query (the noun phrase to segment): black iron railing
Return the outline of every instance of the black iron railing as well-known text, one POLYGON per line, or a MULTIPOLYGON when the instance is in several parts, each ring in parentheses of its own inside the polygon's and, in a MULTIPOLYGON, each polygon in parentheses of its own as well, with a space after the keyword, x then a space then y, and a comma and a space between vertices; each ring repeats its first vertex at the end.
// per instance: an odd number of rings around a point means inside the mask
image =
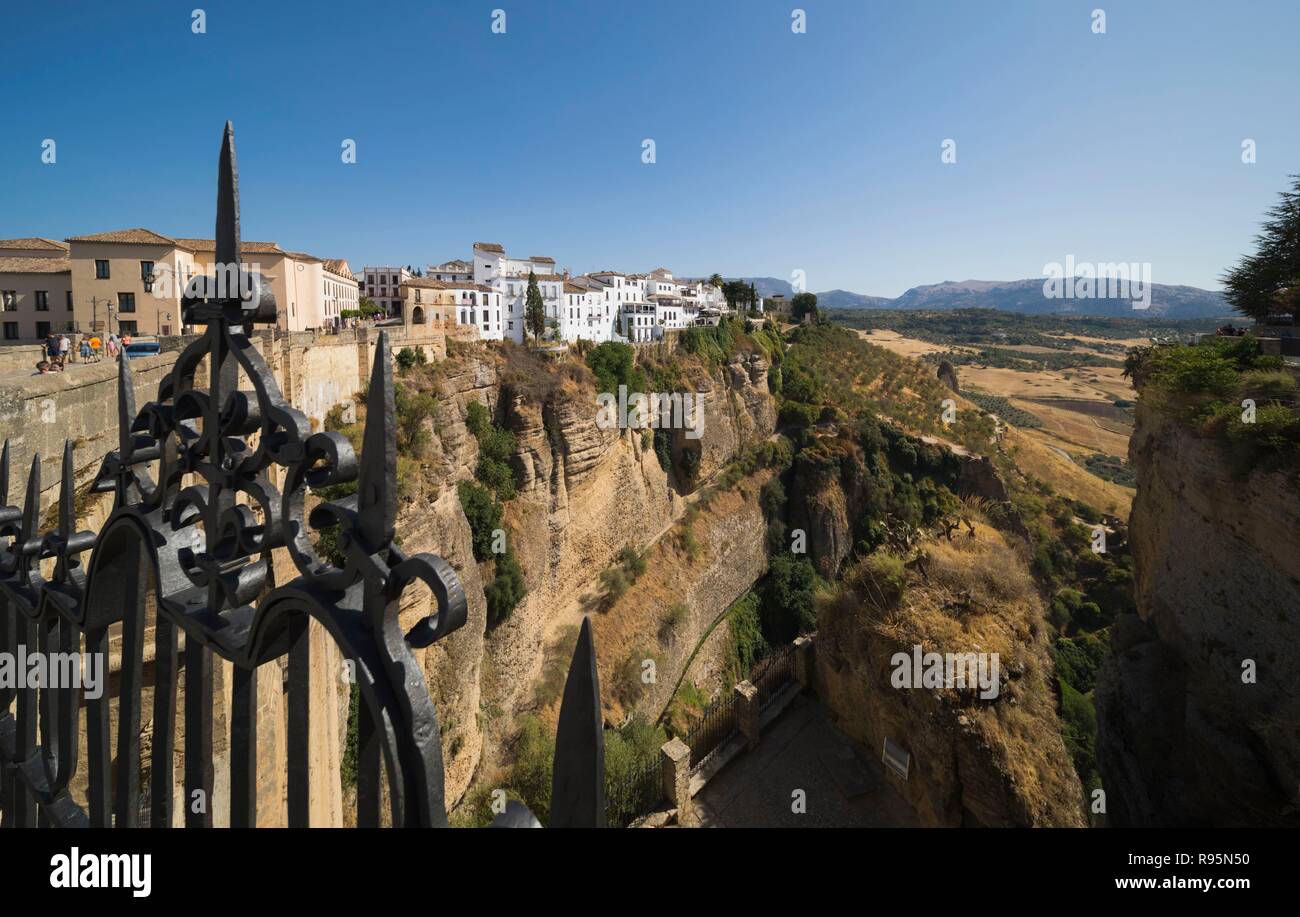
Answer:
POLYGON ((690 749, 690 763, 692 767, 698 766, 738 731, 736 697, 733 692, 728 692, 712 702, 705 710, 700 720, 683 739, 690 749))
MULTIPOLYGON (((207 327, 180 355, 154 400, 137 412, 128 359, 119 370, 119 446, 105 457, 92 490, 113 495, 112 514, 98 533, 76 530, 73 446, 65 444, 57 526, 39 530, 40 456, 33 456, 23 506, 9 505, 9 442, 0 458, 0 653, 97 659, 106 669, 111 631, 120 631, 121 661, 115 691, 85 692, 65 666, 65 684, 27 682, 0 689, 0 812, 5 826, 211 825, 218 758, 214 753, 214 660, 226 660, 231 672, 228 745, 229 824, 255 825, 258 811, 259 680, 283 687, 287 721, 285 758, 289 825, 309 823, 311 718, 336 698, 313 696, 311 621, 317 622, 348 663, 359 692, 356 758, 356 824, 435 827, 446 824, 439 722, 413 649, 426 647, 466 624, 467 598, 450 564, 433 554, 406 555, 393 543, 397 506, 394 390, 387 337, 381 333, 370 379, 362 455, 337 432, 313 433, 307 416, 289 405, 247 334, 254 323, 274 323, 277 309, 268 282, 240 264, 239 203, 232 128, 227 124, 220 155, 216 229, 216 277, 195 277, 182 300, 185 326, 207 327), (430 586, 437 609, 404 633, 397 620, 400 596, 417 579, 430 586), (141 731, 145 691, 144 647, 149 621, 153 622, 152 744, 148 762, 142 761, 141 731), (184 815, 174 813, 178 686, 184 682, 182 768, 184 815), (305 509, 308 489, 356 481, 351 497, 305 509), (324 529, 337 529, 339 565, 318 557, 312 539, 324 529), (298 575, 284 585, 275 583, 272 552, 284 550, 298 575), (85 806, 75 801, 69 786, 84 773, 85 806)), ((602 725, 590 625, 584 622, 560 708, 552 797, 552 825, 599 826, 605 824, 602 725)), ((498 823, 535 826, 530 814, 513 806, 498 823)))
POLYGON ((751 671, 749 680, 757 689, 760 708, 764 707, 788 684, 794 680, 794 668, 795 648, 794 644, 785 644, 757 663, 751 671))

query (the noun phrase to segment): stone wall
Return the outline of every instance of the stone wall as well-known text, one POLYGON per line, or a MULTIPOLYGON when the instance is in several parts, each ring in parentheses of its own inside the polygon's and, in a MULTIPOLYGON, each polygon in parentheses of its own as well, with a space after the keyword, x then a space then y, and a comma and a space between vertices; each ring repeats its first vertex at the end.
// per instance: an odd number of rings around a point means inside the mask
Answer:
MULTIPOLYGON (((72 441, 79 487, 94 476, 105 454, 116 447, 118 439, 118 364, 107 359, 96 364, 73 364, 65 372, 41 376, 18 372, 0 376, 0 440, 9 439, 11 450, 10 502, 19 502, 26 486, 27 473, 33 454, 42 456, 42 508, 48 508, 58 496, 64 440, 72 441)), ((331 406, 352 399, 367 381, 379 334, 375 329, 366 328, 333 334, 259 332, 254 338, 255 347, 263 355, 287 400, 314 421, 313 427, 319 430, 331 406)), ((156 397, 160 381, 170 372, 186 339, 172 338, 163 343, 172 348, 157 355, 131 360, 137 409, 156 397)), ((440 329, 418 329, 416 334, 398 326, 388 330, 391 350, 419 346, 431 360, 445 358, 447 335, 440 329)), ((451 336, 464 337, 474 329, 456 329, 451 336)))

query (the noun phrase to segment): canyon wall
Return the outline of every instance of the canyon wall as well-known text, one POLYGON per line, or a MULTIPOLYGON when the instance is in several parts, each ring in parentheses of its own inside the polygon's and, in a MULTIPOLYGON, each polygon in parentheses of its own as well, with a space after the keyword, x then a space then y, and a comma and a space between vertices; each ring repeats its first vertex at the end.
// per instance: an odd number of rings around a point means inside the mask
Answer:
MULTIPOLYGON (((404 551, 433 551, 447 558, 461 576, 471 602, 467 626, 424 654, 425 675, 442 719, 449 805, 461 797, 481 765, 495 768, 517 712, 545 707, 536 694, 548 657, 559 656, 567 667, 568 640, 586 613, 593 616, 602 686, 614 685, 617 667, 635 644, 663 660, 662 676, 640 701, 647 712, 663 701, 690 647, 710 622, 767 570, 756 485, 738 486, 700 514, 695 533, 703 548, 690 564, 665 537, 696 497, 685 495, 661 466, 647 431, 599 427, 592 383, 553 367, 542 371, 546 381, 523 377, 496 349, 457 348, 437 365, 440 404, 430 427, 433 445, 421 471, 423 492, 403 507, 397 527, 404 551), (525 574, 528 594, 507 620, 487 632, 483 584, 493 565, 474 563, 468 526, 458 500, 455 484, 474 478, 479 445, 464 423, 469 402, 479 401, 516 437, 515 468, 519 494, 506 504, 505 525, 511 546, 525 574), (649 551, 647 571, 624 599, 608 606, 599 579, 626 546, 649 551), (681 602, 691 613, 663 648, 657 645, 659 609, 681 602)), ((704 391, 701 484, 743 449, 772 435, 776 413, 762 358, 744 354, 716 371, 704 391)), ((413 590, 403 598, 403 620, 427 613, 428 592, 413 590)), ((628 711, 604 689, 608 718, 616 724, 628 711)))
POLYGON ((1293 474, 1258 471, 1243 479, 1234 478, 1217 443, 1196 437, 1182 425, 1140 403, 1129 457, 1139 479, 1128 532, 1135 564, 1136 615, 1123 616, 1113 629, 1113 652, 1098 681, 1099 761, 1107 793, 1109 820, 1116 825, 1300 825, 1300 631, 1300 494, 1293 474))
POLYGON ((1003 827, 1084 826, 1083 791, 1063 741, 1055 708, 1054 673, 1041 604, 1021 554, 1006 535, 980 522, 973 537, 964 534, 926 544, 926 573, 908 573, 906 589, 898 601, 883 609, 870 598, 881 594, 850 569, 847 590, 822 608, 815 648, 815 691, 832 713, 836 726, 878 756, 887 740, 911 756, 906 780, 890 772, 884 775, 913 806, 922 825, 1003 827), (1000 682, 996 697, 984 698, 972 687, 932 688, 894 684, 895 653, 911 654, 915 645, 925 653, 997 653, 1000 682))

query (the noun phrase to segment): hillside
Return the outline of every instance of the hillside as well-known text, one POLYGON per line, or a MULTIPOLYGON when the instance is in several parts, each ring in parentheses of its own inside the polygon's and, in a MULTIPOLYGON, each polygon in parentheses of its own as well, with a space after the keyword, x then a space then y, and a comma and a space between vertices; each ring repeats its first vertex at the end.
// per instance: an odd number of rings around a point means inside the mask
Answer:
MULTIPOLYGON (((894 298, 875 296, 837 289, 817 294, 820 307, 834 309, 871 309, 947 311, 961 309, 987 309, 1030 315, 1072 315, 1184 320, 1191 319, 1221 318, 1235 314, 1221 293, 1183 285, 1151 284, 1151 303, 1149 309, 1135 309, 1129 299, 1071 299, 1049 298, 1045 295, 1043 277, 1008 281, 988 281, 972 280, 916 286, 894 298)), ((788 281, 770 277, 741 278, 756 285, 760 296, 779 294, 790 297, 793 291, 788 281)))

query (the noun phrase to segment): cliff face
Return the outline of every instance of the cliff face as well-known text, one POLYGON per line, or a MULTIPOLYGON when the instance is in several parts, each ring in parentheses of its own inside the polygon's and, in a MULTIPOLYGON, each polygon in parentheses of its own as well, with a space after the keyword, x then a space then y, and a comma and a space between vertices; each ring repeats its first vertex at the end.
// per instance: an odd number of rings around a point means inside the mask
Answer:
POLYGON ((836 725, 878 755, 887 739, 911 755, 907 781, 889 774, 925 826, 1084 826, 1083 792, 1061 737, 1053 687, 1053 671, 1041 604, 1022 558, 1003 534, 980 522, 973 538, 964 534, 925 545, 927 574, 909 574, 906 590, 897 604, 882 611, 868 597, 880 594, 850 569, 845 592, 822 609, 815 650, 817 695, 834 714, 836 725), (986 698, 971 687, 938 688, 898 687, 893 682, 895 653, 911 654, 917 644, 926 653, 997 653, 1000 686, 996 697, 986 698))
MULTIPOLYGON (((548 385, 530 385, 511 372, 498 353, 474 347, 453 354, 439 366, 439 408, 431 424, 432 447, 423 467, 422 496, 403 510, 398 526, 404 551, 432 551, 445 557, 460 574, 470 601, 469 623, 425 654, 425 675, 441 718, 449 806, 463 795, 480 764, 495 757, 497 743, 508 735, 514 714, 531 703, 550 648, 599 605, 599 574, 616 563, 615 556, 626 545, 641 550, 671 528, 688 507, 640 430, 601 429, 596 425, 597 407, 591 383, 557 372, 548 385), (456 492, 456 482, 473 479, 479 444, 465 426, 466 406, 473 400, 482 403, 515 435, 518 496, 506 505, 506 526, 527 582, 528 594, 507 620, 487 634, 483 574, 473 558, 470 531, 456 492)), ((699 480, 704 481, 744 448, 773 434, 775 411, 762 357, 746 355, 717 371, 703 384, 705 419, 699 480)), ((691 624, 724 608, 764 573, 762 531, 756 496, 752 495, 753 519, 727 512, 721 522, 703 513, 709 548, 696 565, 684 565, 673 575, 682 601, 693 609, 691 624), (743 518, 743 537, 736 537, 735 519, 743 518)), ((647 642, 632 628, 598 628, 601 677, 612 679, 611 661, 627 653, 626 639, 653 647, 658 616, 639 608, 647 642)), ((428 612, 429 592, 412 590, 403 603, 404 621, 428 612)), ((635 591, 639 596, 664 574, 665 558, 650 567, 635 591)))
POLYGON ((1099 758, 1112 823, 1124 825, 1177 825, 1300 824, 1300 600, 1300 491, 1286 474, 1257 472, 1244 480, 1234 480, 1215 443, 1198 438, 1148 407, 1140 406, 1129 452, 1139 481, 1130 523, 1138 615, 1119 620, 1114 630, 1113 653, 1098 682, 1099 758))

